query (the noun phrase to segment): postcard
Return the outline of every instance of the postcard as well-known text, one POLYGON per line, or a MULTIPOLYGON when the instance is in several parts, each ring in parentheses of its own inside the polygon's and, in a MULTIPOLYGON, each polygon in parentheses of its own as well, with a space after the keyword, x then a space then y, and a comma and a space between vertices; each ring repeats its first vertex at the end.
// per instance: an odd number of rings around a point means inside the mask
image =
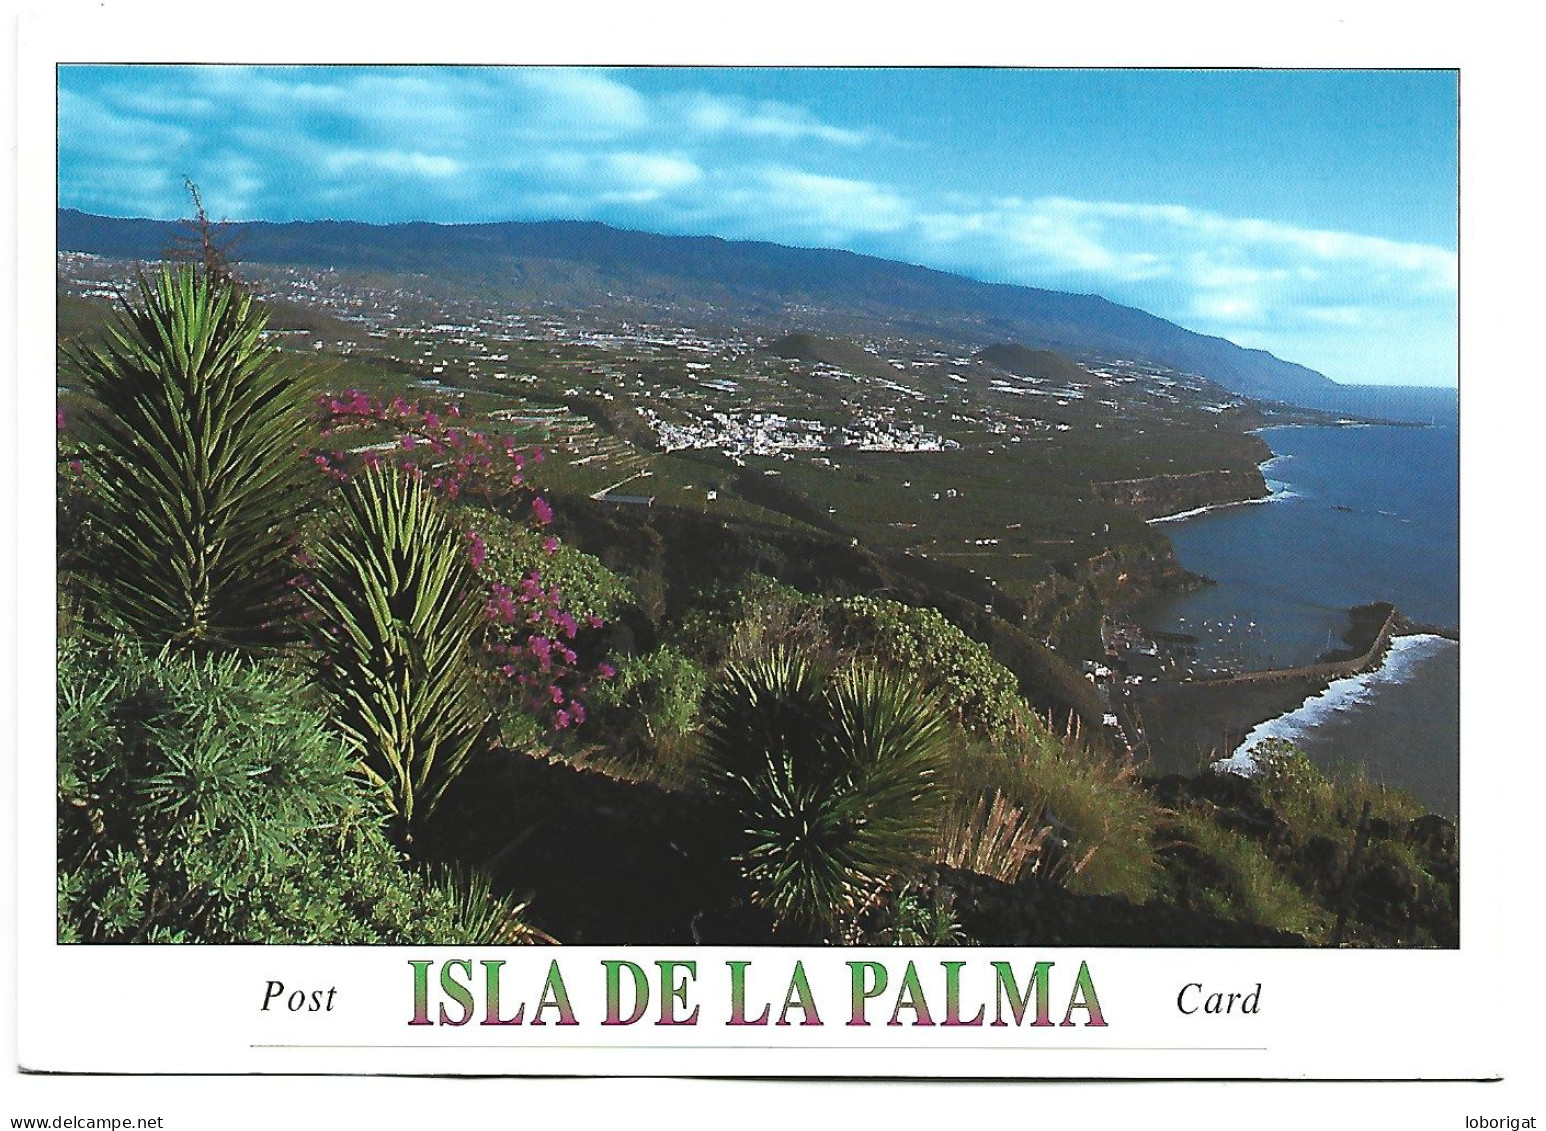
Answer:
MULTIPOLYGON (((1499 464, 1480 461, 1517 380, 1461 301, 1461 184, 1470 187, 1471 74, 1462 55, 1319 66, 810 65, 687 65, 668 59, 369 55, 259 32, 250 45, 113 36, 111 21, 23 25, 18 413, 21 757, 18 762, 18 1067, 36 1073, 284 1075, 1487 1081, 1523 1087, 1498 969, 1509 969, 1522 773, 1512 700, 1540 663, 1493 580, 1511 521, 1524 562, 1539 558, 1540 522, 1499 509, 1499 464)), ((1493 1125, 1544 1116, 1511 1090, 1493 1125)))

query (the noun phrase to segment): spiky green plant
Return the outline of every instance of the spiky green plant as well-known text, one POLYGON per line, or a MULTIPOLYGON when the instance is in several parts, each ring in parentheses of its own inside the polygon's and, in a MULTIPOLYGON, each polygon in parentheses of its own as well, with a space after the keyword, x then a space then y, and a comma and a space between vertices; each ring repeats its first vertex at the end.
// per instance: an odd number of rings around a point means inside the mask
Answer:
POLYGON ((915 884, 906 884, 889 898, 890 924, 873 938, 861 938, 861 942, 897 946, 921 946, 938 947, 962 945, 968 941, 955 913, 953 896, 939 888, 925 889, 915 884))
POLYGON ((451 932, 437 941, 470 945, 508 946, 556 942, 551 936, 525 921, 526 905, 495 894, 489 877, 483 873, 451 869, 436 869, 431 872, 429 882, 432 893, 445 904, 449 914, 451 932))
POLYGON ((490 727, 490 713, 471 667, 472 650, 483 619, 474 576, 463 549, 464 535, 449 521, 435 496, 416 478, 386 466, 353 479, 341 492, 343 517, 313 551, 314 571, 303 593, 309 605, 319 680, 334 698, 336 722, 356 749, 364 774, 380 788, 405 841, 434 807, 490 727))
POLYGON ((354 756, 320 716, 311 690, 298 676, 271 661, 232 655, 203 657, 166 650, 153 655, 122 639, 92 644, 67 636, 61 641, 58 725, 58 937, 61 942, 344 944, 509 944, 552 940, 524 922, 522 905, 493 892, 486 876, 415 871, 387 838, 376 792, 353 773, 354 756))
POLYGON ((273 668, 255 667, 241 656, 202 657, 166 652, 149 656, 119 640, 96 652, 68 639, 61 650, 58 723, 61 938, 85 941, 243 941, 262 931, 256 924, 301 919, 300 905, 275 895, 310 844, 360 822, 359 789, 349 778, 347 753, 304 702, 300 681, 273 668))
POLYGON ((312 478, 298 457, 308 425, 306 380, 262 340, 266 318, 247 296, 184 267, 162 269, 139 280, 138 301, 125 301, 123 315, 104 349, 69 348, 64 353, 89 400, 89 470, 98 487, 87 506, 93 539, 103 559, 92 568, 92 591, 106 613, 149 643, 209 648, 262 646, 280 637, 293 569, 291 535, 312 478))
POLYGON ((737 858, 755 904, 768 909, 784 929, 811 937, 832 936, 878 889, 926 861, 937 825, 941 795, 938 777, 951 734, 943 710, 917 686, 871 665, 853 667, 831 675, 804 658, 778 650, 762 658, 729 668, 709 693, 701 773, 706 784, 734 805, 743 824, 737 858))

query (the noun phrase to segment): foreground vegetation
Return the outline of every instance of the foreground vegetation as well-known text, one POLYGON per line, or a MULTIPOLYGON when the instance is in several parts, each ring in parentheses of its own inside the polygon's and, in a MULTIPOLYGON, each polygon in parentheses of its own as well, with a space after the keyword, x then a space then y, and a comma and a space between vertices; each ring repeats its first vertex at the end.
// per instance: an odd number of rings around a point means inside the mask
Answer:
POLYGON ((106 344, 65 351, 63 376, 77 394, 60 426, 59 932, 64 941, 373 942, 657 941, 673 930, 699 940, 711 919, 743 940, 912 944, 1003 940, 1001 920, 957 905, 958 893, 999 884, 1001 902, 1040 892, 1188 911, 1198 922, 1290 933, 1313 942, 1454 944, 1454 844, 1405 797, 1323 774, 1292 750, 1276 751, 1259 777, 1144 780, 1123 753, 1085 724, 1100 703, 1058 655, 911 566, 901 573, 855 549, 812 560, 803 533, 656 518, 629 527, 597 508, 556 515, 539 490, 542 452, 480 427, 456 400, 434 404, 352 390, 326 392, 263 339, 264 314, 227 275, 185 265, 146 278, 106 344), (630 853, 648 866, 638 883, 620 879, 630 853))

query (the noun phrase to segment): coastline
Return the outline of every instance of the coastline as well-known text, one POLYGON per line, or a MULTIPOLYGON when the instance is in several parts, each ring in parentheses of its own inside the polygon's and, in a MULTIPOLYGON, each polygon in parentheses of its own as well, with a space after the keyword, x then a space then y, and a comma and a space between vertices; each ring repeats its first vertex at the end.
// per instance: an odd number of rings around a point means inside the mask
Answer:
MULTIPOLYGON (((1347 759, 1318 749, 1315 740, 1328 725, 1349 726, 1374 700, 1412 688, 1411 695, 1425 694, 1416 684, 1426 678, 1426 666, 1458 647, 1457 633, 1418 632, 1404 623, 1374 664, 1351 674, 1338 676, 1309 669, 1281 673, 1270 679, 1239 678, 1210 680, 1155 681, 1127 691, 1125 708, 1142 721, 1144 732, 1141 750, 1147 775, 1194 774, 1210 768, 1250 776, 1254 766, 1249 750, 1265 739, 1282 738, 1298 743, 1328 768, 1347 759)), ((1377 780, 1418 793, 1426 806, 1443 816, 1454 817, 1456 761, 1416 759, 1405 750, 1400 734, 1386 726, 1378 728, 1387 741, 1377 765, 1365 758, 1359 761, 1377 780)))
MULTIPOLYGON (((1266 474, 1272 466, 1285 458, 1283 454, 1271 450, 1269 457, 1257 465, 1266 487, 1266 493, 1257 497, 1222 501, 1145 519, 1148 524, 1155 525, 1179 521, 1209 513, 1241 506, 1262 504, 1297 497, 1287 484, 1269 479, 1266 474)), ((1245 430, 1247 434, 1261 438, 1264 433, 1273 430, 1324 428, 1353 429, 1372 428, 1429 428, 1435 426, 1429 422, 1360 418, 1339 418, 1334 420, 1321 422, 1293 421, 1267 424, 1245 430)))
MULTIPOLYGON (((1212 678, 1149 679, 1123 692, 1124 713, 1142 727, 1136 746, 1150 775, 1195 774, 1212 767, 1249 777, 1255 766, 1250 751, 1269 738, 1293 741, 1325 769, 1350 761, 1378 781, 1413 792, 1432 811, 1452 818, 1458 810, 1458 736, 1453 744, 1442 737, 1454 728, 1458 698, 1458 627, 1402 614, 1386 603, 1383 629, 1369 621, 1376 606, 1361 606, 1351 612, 1352 627, 1343 636, 1346 647, 1328 650, 1298 668, 1258 669, 1249 664, 1228 668, 1212 678)), ((1269 493, 1250 500, 1228 500, 1147 519, 1151 525, 1176 522, 1245 505, 1299 498, 1304 492, 1291 468, 1282 466, 1300 447, 1287 442, 1257 466, 1269 493)), ((1165 632, 1150 636, 1165 657, 1165 632)), ((1351 594, 1351 587, 1332 584, 1326 591, 1351 594)), ((1328 427, 1289 423, 1274 428, 1328 427)), ((1330 427, 1346 430, 1354 422, 1340 421, 1330 427)))
POLYGON ((1257 498, 1245 499, 1206 505, 1171 514, 1149 518, 1145 520, 1148 525, 1165 524, 1231 508, 1275 502, 1281 498, 1292 497, 1291 493, 1271 490, 1269 485, 1269 494, 1257 498))
MULTIPOLYGON (((1226 500, 1146 519, 1148 525, 1158 525, 1180 521, 1210 513, 1244 506, 1270 503, 1297 496, 1284 483, 1268 478, 1266 471, 1285 457, 1269 448, 1268 458, 1258 463, 1256 469, 1262 481, 1264 494, 1249 498, 1226 500)), ((1259 435, 1260 429, 1253 429, 1250 434, 1259 435)))
POLYGON ((1409 678, 1413 667, 1442 646, 1458 644, 1451 636, 1425 632, 1392 637, 1382 663, 1371 670, 1329 681, 1320 691, 1307 697, 1294 709, 1254 725, 1230 755, 1214 763, 1214 768, 1249 776, 1256 771, 1256 763, 1251 751, 1270 739, 1299 740, 1332 713, 1366 701, 1374 688, 1382 684, 1403 682, 1409 678))

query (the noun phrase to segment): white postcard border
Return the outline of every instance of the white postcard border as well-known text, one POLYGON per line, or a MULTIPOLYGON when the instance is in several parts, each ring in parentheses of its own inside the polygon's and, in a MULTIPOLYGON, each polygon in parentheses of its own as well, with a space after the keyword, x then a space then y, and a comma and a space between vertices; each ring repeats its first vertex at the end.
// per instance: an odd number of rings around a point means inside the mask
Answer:
MULTIPOLYGON (((199 27, 135 28, 82 16, 23 25, 20 74, 18 504, 18 1046, 22 1067, 58 1071, 196 1072, 617 1073, 627 1074, 1352 1079, 1476 1079, 1520 1072, 1519 1049, 1540 1049, 1541 973, 1521 957, 1542 940, 1539 861, 1543 758, 1520 689, 1542 687, 1541 530, 1518 513, 1540 484, 1520 466, 1524 453, 1539 455, 1540 383, 1525 389, 1510 341, 1539 330, 1540 267, 1520 275, 1506 253, 1542 250, 1539 198, 1519 195, 1542 182, 1540 145, 1513 146, 1514 123, 1541 124, 1538 108, 1520 110, 1515 82, 1471 61, 1486 58, 1478 31, 1446 40, 1396 27, 1385 50, 1371 50, 1368 35, 1308 45, 1289 33, 1246 52, 1205 46, 1188 63, 1460 66, 1464 211, 1462 250, 1462 571, 1466 661, 1462 667, 1462 947, 1453 952, 1333 952, 1070 949, 1035 953, 974 948, 951 955, 746 948, 563 948, 556 953, 582 1019, 574 1040, 539 1049, 530 1028, 494 1030, 509 1046, 493 1048, 477 1026, 412 1028, 411 959, 508 958, 513 969, 554 955, 446 948, 60 947, 54 942, 53 703, 54 607, 52 535, 52 406, 54 258, 53 64, 67 60, 338 61, 337 38, 326 30, 300 38, 260 26, 238 46, 210 42, 199 27), (921 968, 950 956, 976 966, 996 958, 1090 966, 1108 1025, 1103 1028, 850 1028, 846 962, 883 957, 893 969, 915 956, 921 968), (704 1013, 697 1026, 601 1028, 597 978, 604 960, 697 960, 704 1013), (727 1030, 717 975, 732 958, 766 971, 805 960, 824 1017, 819 1031, 727 1030), (1231 990, 1262 984, 1263 1012, 1245 1022, 1180 1017, 1174 995, 1193 980, 1231 990), (256 1007, 269 979, 308 989, 338 985, 340 1008, 325 1019, 263 1013, 256 1007), (1523 1042, 1514 1026, 1521 1008, 1538 1019, 1523 1042)), ((470 50, 512 61, 570 62, 641 58, 639 43, 619 46, 611 33, 585 48, 538 36, 470 50)), ((1007 45, 971 62, 1155 62, 1157 53, 1125 41, 1115 49, 1020 50, 1007 45)), ((469 47, 429 28, 412 49, 416 57, 467 61, 469 47)), ((760 49, 691 48, 668 56, 670 62, 755 61, 760 49)), ((354 58, 400 61, 401 40, 366 40, 354 58)), ((894 51, 803 62, 915 61, 894 51)))

